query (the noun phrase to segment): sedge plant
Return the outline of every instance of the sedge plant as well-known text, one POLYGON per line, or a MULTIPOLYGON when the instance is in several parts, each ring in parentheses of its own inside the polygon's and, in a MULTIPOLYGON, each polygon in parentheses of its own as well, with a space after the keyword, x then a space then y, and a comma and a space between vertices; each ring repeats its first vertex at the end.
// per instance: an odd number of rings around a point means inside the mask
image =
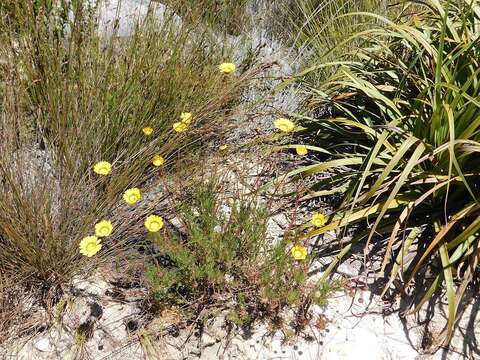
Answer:
POLYGON ((355 245, 363 242, 365 258, 371 256, 371 248, 382 249, 382 259, 377 270, 387 278, 383 295, 397 279, 404 281, 404 286, 413 285, 423 293, 421 298, 412 305, 412 310, 418 310, 437 293, 445 293, 448 300, 448 323, 442 339, 447 343, 453 332, 455 323, 461 313, 462 296, 478 276, 478 256, 480 221, 479 182, 480 166, 478 154, 480 142, 480 3, 476 1, 442 1, 430 0, 422 3, 410 2, 403 7, 395 22, 375 14, 359 13, 344 16, 370 16, 383 23, 351 37, 360 46, 333 64, 319 64, 306 72, 313 72, 332 65, 336 70, 318 89, 305 78, 300 80, 310 94, 312 113, 322 114, 315 109, 325 108, 324 116, 298 116, 304 127, 303 133, 321 150, 321 161, 296 170, 289 175, 320 173, 327 171, 330 175, 316 184, 316 191, 326 193, 342 186, 343 197, 340 204, 332 213, 327 224, 319 229, 304 232, 300 237, 312 238, 332 230, 353 231, 352 239, 343 245, 323 276, 328 276, 339 262, 349 254, 355 245), (426 273, 434 274, 430 280, 426 273))

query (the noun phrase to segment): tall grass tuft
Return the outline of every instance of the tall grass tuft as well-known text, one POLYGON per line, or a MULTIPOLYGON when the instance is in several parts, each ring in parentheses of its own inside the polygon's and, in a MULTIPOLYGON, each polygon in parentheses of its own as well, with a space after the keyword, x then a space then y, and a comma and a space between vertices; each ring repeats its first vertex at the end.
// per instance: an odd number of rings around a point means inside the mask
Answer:
MULTIPOLYGON (((371 249, 382 249, 383 258, 377 270, 386 276, 385 295, 396 279, 403 280, 405 286, 414 285, 424 296, 411 306, 416 311, 437 292, 446 293, 449 317, 444 340, 449 340, 461 310, 462 298, 467 288, 478 276, 478 257, 480 221, 479 192, 480 161, 477 154, 480 149, 480 5, 478 1, 431 1, 421 3, 408 2, 394 22, 375 14, 361 13, 381 21, 382 25, 361 32, 354 38, 362 45, 351 58, 351 52, 334 65, 337 69, 320 88, 311 87, 312 110, 323 108, 318 117, 303 117, 305 132, 315 137, 317 144, 326 151, 325 161, 296 171, 310 174, 328 170, 336 175, 317 184, 317 190, 327 190, 347 184, 345 195, 327 225, 303 236, 313 237, 334 229, 354 229, 355 237, 346 244, 327 270, 326 277, 357 242, 365 241, 365 258, 372 256, 371 249)), ((353 13, 342 18, 358 15, 353 13)))
MULTIPOLYGON (((227 125, 240 95, 252 74, 225 76, 218 71, 217 65, 224 61, 223 54, 228 52, 224 45, 214 43, 193 21, 179 23, 173 15, 166 14, 161 22, 150 15, 128 39, 99 33, 95 18, 96 8, 83 1, 57 3, 46 0, 33 2, 4 2, 0 7, 0 175, 0 274, 12 274, 44 283, 58 283, 67 279, 78 269, 86 266, 78 250, 79 240, 94 232, 93 226, 101 218, 110 218, 116 227, 126 221, 114 214, 121 208, 122 194, 129 187, 139 187, 144 193, 155 186, 155 179, 175 169, 178 160, 200 151, 212 139, 220 135, 227 125), (172 127, 183 111, 193 113, 193 120, 186 131, 176 132, 172 127), (113 172, 106 178, 93 173, 93 165, 101 160, 113 164, 113 172), (167 160, 161 172, 151 165, 154 154, 160 154, 167 160), (145 127, 153 127, 153 134, 147 137, 141 130, 145 127)), ((110 241, 105 240, 103 254, 107 254, 130 238, 128 227, 124 226, 122 232, 116 231, 110 241)), ((91 258, 88 264, 92 265, 96 262, 91 258)), ((122 216, 132 217, 128 212, 122 216)))
MULTIPOLYGON (((325 63, 335 61, 349 51, 354 52, 359 41, 351 38, 354 34, 367 29, 378 23, 376 19, 360 12, 369 12, 386 16, 390 14, 389 0, 344 0, 340 1, 324 0, 290 0, 282 10, 286 17, 281 23, 287 23, 282 32, 292 41, 294 46, 303 54, 303 60, 308 65, 316 65, 320 62, 325 63), (343 16, 355 12, 354 16, 343 16)), ((317 86, 334 71, 335 67, 325 67, 309 73, 310 81, 314 81, 317 86)))
POLYGON ((193 17, 194 21, 200 17, 206 25, 213 27, 215 29, 224 29, 228 34, 235 35, 239 35, 249 23, 249 20, 246 11, 249 0, 224 0, 220 1, 216 0, 166 0, 165 3, 184 18, 189 19, 193 17))

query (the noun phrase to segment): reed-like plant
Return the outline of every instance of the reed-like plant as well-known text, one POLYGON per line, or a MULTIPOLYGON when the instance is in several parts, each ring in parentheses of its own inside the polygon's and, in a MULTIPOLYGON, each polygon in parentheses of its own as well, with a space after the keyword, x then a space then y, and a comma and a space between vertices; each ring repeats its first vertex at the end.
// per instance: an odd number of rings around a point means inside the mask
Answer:
POLYGON ((247 8, 248 0, 166 0, 165 3, 184 18, 189 19, 197 19, 199 15, 207 26, 211 26, 215 29, 221 29, 226 30, 228 34, 239 35, 249 23, 249 19, 247 13, 247 8))
MULTIPOLYGON (((114 211, 122 202, 122 193, 129 187, 139 187, 144 192, 156 185, 149 180, 158 179, 161 170, 152 165, 153 156, 159 153, 165 160, 162 175, 172 171, 179 159, 185 160, 222 132, 249 75, 221 74, 217 66, 225 60, 226 46, 213 41, 192 21, 181 23, 173 14, 165 13, 163 19, 156 19, 152 14, 138 24, 136 31, 128 39, 102 33, 98 28, 95 14, 97 10, 85 1, 57 2, 44 0, 32 2, 5 1, 0 7, 0 179, 0 272, 47 283, 57 283, 68 279, 74 270, 86 267, 78 248, 81 238, 92 233, 96 221, 108 216, 117 226, 110 244, 117 244, 129 238, 126 218, 118 218, 114 211), (108 178, 94 174, 93 165, 100 161, 109 161, 114 167, 108 178), (174 131, 173 124, 180 121, 181 112, 192 113, 191 123, 181 132, 174 131), (142 130, 150 126, 153 132, 147 136, 142 130)), ((112 246, 105 244, 105 254, 112 246)), ((131 213, 124 213, 130 222, 131 213)), ((93 265, 95 260, 90 258, 88 264, 93 265)))

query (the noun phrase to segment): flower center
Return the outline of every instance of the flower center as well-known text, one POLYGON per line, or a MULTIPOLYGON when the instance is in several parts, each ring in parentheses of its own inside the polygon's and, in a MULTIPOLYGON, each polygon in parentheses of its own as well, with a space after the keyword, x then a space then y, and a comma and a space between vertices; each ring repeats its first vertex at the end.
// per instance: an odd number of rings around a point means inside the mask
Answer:
POLYGON ((151 222, 150 226, 152 230, 159 230, 160 226, 159 222, 155 221, 151 222))
POLYGON ((132 202, 136 202, 137 200, 137 196, 135 195, 130 195, 129 199, 131 203, 132 202))
POLYGON ((92 242, 90 243, 88 243, 86 247, 86 249, 88 252, 93 251, 95 250, 96 246, 96 244, 92 242))

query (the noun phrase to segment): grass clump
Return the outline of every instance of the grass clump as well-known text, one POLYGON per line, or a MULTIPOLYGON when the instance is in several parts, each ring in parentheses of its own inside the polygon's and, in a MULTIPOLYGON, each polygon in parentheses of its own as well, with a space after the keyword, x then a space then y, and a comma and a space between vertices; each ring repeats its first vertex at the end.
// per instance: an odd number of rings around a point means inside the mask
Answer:
POLYGON ((330 116, 304 118, 305 134, 320 134, 314 140, 324 151, 325 162, 309 166, 297 172, 313 173, 328 170, 336 175, 316 184, 316 189, 326 191, 347 182, 348 186, 339 206, 331 216, 328 224, 303 236, 308 237, 317 236, 333 229, 356 229, 355 235, 328 269, 326 276, 357 242, 366 241, 365 257, 373 256, 372 249, 383 249, 381 262, 377 270, 387 274, 384 295, 396 278, 405 280, 405 287, 413 283, 424 296, 411 306, 417 310, 437 292, 445 293, 448 299, 448 324, 444 339, 449 339, 462 308, 461 297, 478 276, 479 215, 478 194, 480 166, 477 156, 480 130, 480 89, 479 2, 475 1, 429 1, 424 4, 407 3, 395 22, 382 18, 384 26, 374 27, 356 36, 363 44, 353 59, 347 54, 346 61, 320 88, 311 93, 315 108, 327 107, 330 116))
POLYGON ((307 308, 311 301, 313 294, 324 299, 307 281, 308 261, 296 261, 290 254, 292 244, 286 239, 274 242, 266 235, 269 210, 246 195, 235 198, 227 199, 222 196, 222 182, 216 177, 196 186, 188 196, 188 201, 181 203, 176 209, 177 219, 181 224, 181 231, 167 228, 151 238, 158 248, 159 253, 156 265, 150 268, 149 277, 154 299, 159 306, 174 306, 182 308, 186 313, 205 316, 221 309, 229 309, 228 319, 239 326, 247 326, 257 319, 262 318, 274 319, 279 318, 284 307, 307 308))
MULTIPOLYGON (((228 59, 222 58, 226 47, 213 42, 192 22, 179 23, 167 13, 162 21, 148 15, 129 38, 119 38, 101 33, 93 16, 96 10, 83 1, 55 3, 49 1, 15 2, 4 3, 0 9, 0 152, 3 161, 0 167, 0 256, 0 271, 2 275, 15 274, 22 278, 49 284, 65 281, 77 270, 85 265, 79 253, 79 243, 82 238, 93 234, 95 222, 108 218, 113 224, 113 235, 103 240, 103 249, 98 261, 122 246, 132 228, 119 213, 122 195, 128 188, 140 188, 143 194, 156 185, 152 181, 161 173, 175 172, 177 160, 187 158, 194 152, 200 152, 207 143, 222 133, 250 76, 223 75, 218 70, 218 65, 228 59), (104 176, 96 174, 92 168, 101 160, 112 164, 111 174, 104 176), (151 164, 159 155, 166 161, 159 169, 151 164), (189 122, 178 131, 172 125, 189 122), (141 130, 148 127, 154 131, 148 136, 141 130)), ((90 258, 90 266, 98 260, 90 258)))
POLYGON ((379 22, 374 17, 366 16, 364 12, 369 12, 384 16, 389 15, 389 0, 345 0, 341 1, 323 0, 291 0, 278 10, 283 15, 279 31, 287 39, 304 55, 304 67, 312 66, 316 67, 316 71, 308 73, 310 80, 318 86, 334 71, 335 67, 327 67, 319 66, 320 63, 336 62, 348 52, 355 53, 357 46, 361 43, 360 39, 351 39, 352 35, 372 27, 379 22))
POLYGON ((248 19, 246 9, 249 0, 167 0, 165 3, 183 17, 197 19, 199 15, 206 25, 225 31, 229 34, 238 35, 243 31, 248 24, 248 19))

